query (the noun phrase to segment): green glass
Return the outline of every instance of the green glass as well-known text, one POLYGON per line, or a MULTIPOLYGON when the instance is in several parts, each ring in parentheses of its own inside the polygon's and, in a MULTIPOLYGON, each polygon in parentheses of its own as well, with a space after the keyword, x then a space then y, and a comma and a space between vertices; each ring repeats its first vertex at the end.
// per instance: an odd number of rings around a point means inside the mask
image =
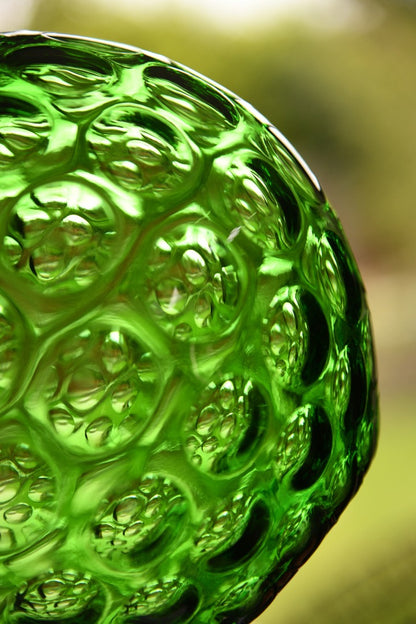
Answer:
POLYGON ((339 223, 315 178, 281 134, 247 104, 217 85, 168 59, 116 44, 59 35, 22 32, 0 37, 0 404, 0 623, 94 624, 242 624, 255 619, 315 549, 358 488, 375 448, 377 404, 370 321, 361 279, 339 223))

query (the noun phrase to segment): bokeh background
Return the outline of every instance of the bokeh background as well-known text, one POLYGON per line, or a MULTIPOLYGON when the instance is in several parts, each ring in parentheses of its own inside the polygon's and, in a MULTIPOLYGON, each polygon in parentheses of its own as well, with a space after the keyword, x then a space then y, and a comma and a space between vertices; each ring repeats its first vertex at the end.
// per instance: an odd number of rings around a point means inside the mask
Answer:
POLYGON ((372 310, 380 380, 381 426, 378 453, 359 493, 315 554, 255 624, 415 624, 416 613, 416 313, 416 0, 0 0, 0 31, 27 29, 55 31, 119 41, 164 54, 211 77, 253 104, 286 135, 311 166, 340 217, 362 272, 372 310))

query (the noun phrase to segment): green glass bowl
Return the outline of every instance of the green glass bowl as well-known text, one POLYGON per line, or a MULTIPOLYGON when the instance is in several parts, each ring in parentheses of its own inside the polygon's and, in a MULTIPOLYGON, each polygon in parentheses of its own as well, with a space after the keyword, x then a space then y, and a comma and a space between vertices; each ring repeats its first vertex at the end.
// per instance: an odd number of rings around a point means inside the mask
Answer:
POLYGON ((24 32, 0 36, 0 408, 0 623, 177 624, 243 624, 258 616, 315 549, 358 488, 372 456, 376 438, 377 397, 370 322, 361 279, 339 223, 315 178, 281 134, 250 106, 216 84, 165 58, 122 45, 59 35, 24 32))

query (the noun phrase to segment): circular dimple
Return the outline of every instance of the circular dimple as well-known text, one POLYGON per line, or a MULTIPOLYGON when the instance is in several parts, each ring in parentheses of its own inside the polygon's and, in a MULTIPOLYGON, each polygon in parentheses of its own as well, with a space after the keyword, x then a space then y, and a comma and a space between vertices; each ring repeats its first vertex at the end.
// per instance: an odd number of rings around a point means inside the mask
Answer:
POLYGON ((194 539, 194 550, 192 556, 195 559, 205 558, 223 550, 232 542, 234 537, 242 534, 247 522, 250 507, 252 503, 252 495, 245 490, 221 500, 217 507, 205 514, 202 521, 195 534, 194 539))
POLYGON ((234 383, 230 378, 222 383, 219 389, 219 400, 221 407, 225 410, 232 410, 236 406, 236 402, 235 387, 234 383))
POLYGON ((328 218, 328 204, 324 193, 316 177, 305 162, 299 156, 278 129, 271 124, 267 124, 260 131, 257 145, 268 160, 274 163, 275 167, 281 172, 288 184, 295 190, 297 195, 301 200, 302 209, 305 214, 312 209, 315 216, 324 213, 328 218))
POLYGON ((182 622, 188 622, 198 607, 199 599, 196 589, 190 585, 185 578, 157 579, 153 580, 146 585, 138 589, 125 606, 125 612, 127 616, 130 616, 128 620, 116 619, 117 624, 121 624, 125 621, 130 623, 135 622, 159 622, 163 621, 175 624, 182 622))
POLYGON ((325 315, 321 306, 312 294, 305 290, 301 296, 301 304, 308 328, 308 348, 301 376, 303 384, 310 385, 316 381, 320 376, 326 364, 329 354, 329 348, 330 340, 328 324, 325 315))
POLYGON ((345 308, 345 314, 349 322, 352 324, 356 323, 360 318, 363 310, 363 291, 358 271, 351 256, 347 251, 346 244, 342 241, 341 237, 332 231, 327 231, 326 237, 332 251, 332 257, 336 260, 345 290, 346 295, 345 308))
POLYGON ((47 476, 40 476, 33 480, 29 488, 28 493, 28 498, 34 503, 43 503, 53 498, 54 489, 53 485, 53 481, 51 477, 47 476))
POLYGON ((377 435, 377 424, 374 419, 374 413, 371 411, 371 418, 364 418, 358 427, 356 440, 357 454, 357 464, 359 472, 362 475, 367 470, 372 457, 374 453, 377 435))
POLYGON ((24 503, 20 503, 16 505, 8 508, 4 513, 4 520, 10 524, 19 524, 25 522, 29 519, 32 514, 32 508, 28 504, 24 503))
POLYGON ((211 433, 214 429, 217 424, 220 417, 220 412, 215 404, 209 404, 201 410, 197 418, 196 423, 196 432, 199 434, 204 436, 211 433))
POLYGON ((138 394, 137 381, 135 377, 130 379, 127 379, 114 384, 111 395, 111 406, 114 412, 118 414, 122 414, 129 410, 136 400, 138 394))
POLYGON ((59 408, 55 409, 51 408, 49 412, 49 421, 57 435, 61 438, 65 438, 71 436, 74 432, 76 428, 76 423, 74 418, 68 410, 64 408, 59 408))
POLYGON ((336 356, 333 368, 329 373, 330 377, 328 381, 328 392, 330 403, 338 418, 342 419, 346 412, 349 402, 351 387, 351 368, 348 353, 348 348, 344 347, 336 356))
POLYGON ((94 420, 86 427, 85 434, 87 440, 90 445, 94 447, 102 447, 106 442, 111 433, 113 426, 111 419, 107 416, 103 416, 98 418, 94 420))
POLYGON ((14 206, 9 217, 7 234, 3 241, 3 255, 6 263, 26 279, 42 287, 42 291, 53 294, 68 291, 74 292, 91 285, 114 263, 114 245, 117 238, 115 217, 108 203, 98 193, 88 186, 72 180, 63 180, 45 184, 22 196, 14 206), (21 255, 17 260, 17 252, 21 255))
POLYGON ((319 245, 317 258, 313 260, 314 264, 317 260, 317 265, 318 269, 317 273, 321 286, 323 292, 339 315, 343 316, 346 308, 346 300, 347 296, 342 277, 341 268, 327 237, 322 237, 319 245))
POLYGON ((236 535, 233 531, 231 544, 225 550, 221 549, 219 553, 210 558, 207 563, 210 570, 217 573, 224 572, 232 569, 234 571, 244 564, 250 562, 257 552, 261 550, 262 546, 270 527, 270 515, 269 510, 265 502, 259 499, 247 510, 244 529, 241 535, 236 535))
POLYGON ((328 416, 322 408, 317 406, 311 406, 309 411, 310 431, 310 440, 306 457, 292 479, 292 485, 295 490, 304 490, 314 485, 321 475, 329 461, 333 444, 333 435, 331 425, 328 416))
POLYGON ((198 129, 198 143, 218 141, 218 132, 231 130, 238 124, 239 114, 234 104, 213 85, 204 82, 196 76, 180 69, 157 64, 146 66, 143 73, 145 83, 148 89, 152 94, 167 110, 175 115, 178 122, 181 126, 185 126, 191 135, 198 129))
POLYGON ((289 418, 285 424, 277 442, 275 457, 275 470, 278 476, 279 480, 287 473, 301 466, 306 459, 310 448, 312 435, 312 427, 311 420, 313 409, 311 405, 306 405, 297 409, 289 418))
POLYGON ((83 574, 77 571, 69 570, 51 572, 42 578, 38 578, 28 583, 17 596, 15 602, 16 611, 24 613, 28 616, 45 620, 63 621, 69 617, 82 614, 98 593, 98 587, 88 574, 83 574))
POLYGON ((368 396, 368 385, 367 374, 361 349, 353 342, 347 348, 349 362, 351 369, 351 375, 349 399, 343 421, 346 434, 350 442, 353 441, 355 433, 362 425, 362 420, 366 411, 368 396))
POLYGON ((67 94, 71 97, 82 94, 87 90, 97 90, 100 84, 109 80, 113 73, 111 66, 104 58, 89 53, 82 49, 72 50, 64 45, 57 45, 56 41, 48 44, 44 41, 39 41, 38 45, 20 47, 10 51, 6 54, 5 59, 8 66, 18 69, 25 80, 38 84, 55 95, 67 94))
POLYGON ((170 278, 168 277, 163 280, 157 285, 155 290, 156 298, 161 310, 168 316, 175 316, 183 312, 188 302, 188 295, 186 287, 179 278, 170 278))
POLYGON ((107 334, 102 342, 101 352, 104 365, 107 372, 113 375, 121 373, 128 365, 129 354, 128 353, 128 345, 125 334, 119 331, 112 331, 107 334))
POLYGON ((26 396, 26 402, 32 416, 37 417, 53 433, 55 440, 73 452, 92 455, 113 452, 138 435, 152 415, 163 391, 165 375, 153 353, 139 340, 117 324, 112 325, 97 321, 66 335, 50 347, 40 363, 32 385, 26 396), (40 388, 48 388, 57 376, 58 382, 53 393, 49 398, 46 412, 38 403, 40 388))
POLYGON ((25 101, 16 96, 0 95, 0 170, 12 165, 14 169, 22 162, 26 168, 30 159, 35 158, 46 151, 48 143, 48 138, 51 128, 46 116, 33 104, 25 101))
POLYGON ((93 410, 98 404, 104 395, 106 387, 104 378, 98 366, 88 364, 74 370, 70 376, 66 396, 66 400, 69 405, 69 407, 81 412, 93 410))
MULTIPOLYGON (((140 516, 144 509, 146 503, 145 498, 132 495, 125 497, 119 501, 114 509, 113 514, 114 520, 119 524, 126 525, 130 525, 134 524, 136 529, 139 528, 136 526, 142 523, 138 522, 133 522, 135 518, 140 516)), ((124 532, 129 531, 126 528, 124 532)))
MULTIPOLYGON (((172 195, 177 200, 185 195, 195 183, 195 177, 199 168, 194 166, 194 155, 187 138, 165 119, 137 104, 118 104, 107 109, 93 122, 86 136, 92 157, 96 161, 102 172, 128 191, 139 192, 140 196, 163 199, 172 195)), ((158 209, 156 205, 152 205, 152 212, 158 209)))
POLYGON ((226 156, 218 159, 214 166, 216 171, 213 178, 213 184, 221 193, 221 206, 224 202, 228 213, 233 218, 235 235, 243 234, 263 250, 267 249, 276 253, 285 251, 294 245, 299 235, 301 227, 301 215, 298 201, 284 179, 271 164, 258 158, 249 158, 241 156, 238 158, 226 156))
POLYGON ((265 342, 266 356, 273 370, 277 373, 279 381, 285 385, 289 386, 298 384, 307 355, 309 333, 306 319, 300 304, 300 293, 297 286, 289 289, 285 288, 278 292, 271 303, 268 317, 265 323, 265 342))
POLYGON ((347 320, 352 326, 360 319, 363 309, 363 292, 358 272, 344 242, 341 237, 331 230, 326 230, 319 238, 309 232, 308 236, 309 242, 304 251, 302 259, 302 266, 309 284, 320 290, 322 300, 327 302, 328 307, 340 317, 347 320))
POLYGON ((55 496, 55 484, 50 469, 36 453, 31 442, 27 438, 27 432, 15 422, 3 423, 0 447, 0 514, 1 518, 0 537, 0 548, 1 554, 9 554, 32 545, 46 534, 48 527, 53 520, 56 503, 55 496))
POLYGON ((236 583, 234 580, 231 588, 228 587, 220 596, 217 600, 218 608, 222 622, 233 621, 230 619, 226 619, 227 615, 230 618, 235 619, 236 613, 220 613, 224 608, 228 609, 237 607, 240 605, 244 605, 244 611, 247 612, 246 605, 251 604, 258 593, 263 580, 256 576, 247 579, 245 575, 241 575, 244 580, 236 583))
POLYGON ((155 241, 148 260, 148 275, 146 285, 148 306, 152 315, 168 333, 183 341, 191 338, 196 341, 209 340, 231 330, 237 317, 242 300, 243 290, 240 275, 240 259, 212 229, 189 223, 173 226, 155 241))
POLYGON ((335 505, 344 498, 351 489, 351 480, 350 461, 347 455, 334 458, 331 468, 328 472, 325 479, 325 492, 327 501, 323 500, 324 504, 329 505, 335 505))
POLYGON ((14 460, 19 468, 26 472, 31 472, 38 467, 40 462, 39 458, 33 452, 29 445, 23 442, 16 444, 13 452, 14 460))
POLYGON ((278 529, 276 533, 278 537, 278 554, 279 558, 283 558, 289 554, 297 550, 301 550, 303 545, 306 543, 311 531, 311 517, 313 509, 311 503, 305 503, 302 499, 302 504, 298 505, 294 504, 284 513, 280 521, 278 529))
POLYGON ((116 561, 120 561, 122 566, 127 565, 150 566, 151 558, 157 555, 158 551, 152 552, 152 546, 158 544, 162 535, 171 527, 175 526, 175 534, 177 534, 177 525, 181 523, 185 513, 185 500, 179 489, 169 479, 152 474, 148 474, 122 494, 116 493, 104 504, 95 519, 93 528, 95 549, 100 556, 116 561), (142 561, 137 553, 146 548, 146 556, 142 561))
POLYGON ((329 332, 326 319, 316 299, 309 292, 297 286, 280 290, 272 300, 267 317, 264 322, 264 335, 266 359, 271 369, 281 384, 289 388, 312 384, 321 374, 329 354, 329 332))
POLYGON ((184 423, 183 434, 185 452, 191 464, 201 471, 217 474, 238 470, 242 464, 247 463, 248 453, 258 445, 264 431, 268 413, 268 406, 262 390, 253 382, 237 376, 231 376, 218 382, 211 382, 202 393, 198 403, 192 406, 188 418, 184 423))
POLYGON ((21 483, 20 482, 20 477, 17 470, 11 465, 7 462, 3 461, 0 465, 0 504, 6 503, 13 499, 19 491, 21 483))
POLYGON ((92 227, 86 218, 76 214, 70 214, 62 220, 60 226, 60 237, 64 238, 68 245, 74 246, 83 245, 92 241, 93 233, 92 227))
POLYGON ((193 249, 189 249, 184 252, 181 261, 187 281, 195 287, 199 287, 203 286, 208 278, 208 272, 205 260, 200 253, 193 249))

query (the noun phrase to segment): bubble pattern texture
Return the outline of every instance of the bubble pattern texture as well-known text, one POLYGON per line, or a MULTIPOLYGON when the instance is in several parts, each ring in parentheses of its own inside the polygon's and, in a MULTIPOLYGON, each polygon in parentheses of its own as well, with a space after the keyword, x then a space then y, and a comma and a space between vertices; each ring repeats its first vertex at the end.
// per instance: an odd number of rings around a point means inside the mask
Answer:
POLYGON ((162 57, 121 45, 57 35, 22 32, 0 37, 0 620, 0 624, 243 624, 254 620, 313 552, 360 485, 374 452, 377 426, 376 380, 369 315, 361 279, 340 225, 315 178, 281 134, 247 104, 214 83, 162 57))

